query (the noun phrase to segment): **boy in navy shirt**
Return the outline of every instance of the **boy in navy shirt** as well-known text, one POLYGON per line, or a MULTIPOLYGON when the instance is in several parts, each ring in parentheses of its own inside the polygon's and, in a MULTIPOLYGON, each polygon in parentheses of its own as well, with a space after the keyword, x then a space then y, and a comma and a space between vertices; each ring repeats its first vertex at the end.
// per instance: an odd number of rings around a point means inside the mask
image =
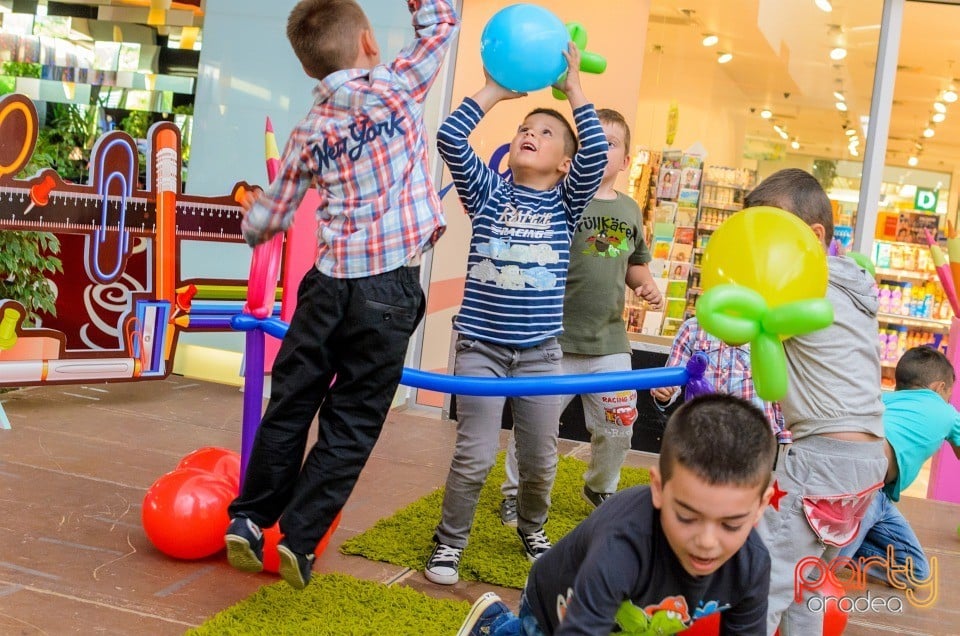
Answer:
POLYGON ((616 627, 638 633, 672 634, 682 631, 704 616, 720 611, 721 635, 758 636, 765 634, 770 568, 769 554, 753 527, 771 498, 770 471, 777 445, 763 412, 748 402, 728 395, 714 394, 697 398, 681 406, 671 417, 664 432, 659 465, 650 469, 651 485, 628 488, 610 497, 533 565, 521 598, 519 616, 514 616, 493 592, 485 594, 476 602, 457 636, 520 634, 526 636, 573 634, 609 635, 616 627))

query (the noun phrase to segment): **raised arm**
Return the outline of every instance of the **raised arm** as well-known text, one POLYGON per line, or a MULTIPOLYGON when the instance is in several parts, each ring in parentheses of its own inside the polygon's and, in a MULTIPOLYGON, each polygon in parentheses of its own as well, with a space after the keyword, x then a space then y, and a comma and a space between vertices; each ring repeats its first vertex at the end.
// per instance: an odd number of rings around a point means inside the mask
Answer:
POLYGON ((280 168, 276 178, 258 199, 248 209, 249 199, 244 206, 247 210, 241 223, 241 228, 245 241, 252 247, 267 241, 278 232, 284 231, 288 228, 301 201, 314 179, 314 172, 309 165, 313 159, 304 145, 300 142, 300 137, 295 130, 287 143, 282 155, 280 168))
POLYGON ((449 168, 456 189, 466 211, 471 216, 480 210, 501 177, 486 166, 469 144, 468 138, 484 115, 484 109, 472 98, 466 98, 461 105, 448 116, 437 131, 437 146, 440 156, 449 168))
POLYGON ((579 66, 580 62, 580 50, 571 42, 568 49, 564 54, 568 64, 568 71, 563 80, 557 87, 566 94, 572 109, 580 147, 572 162, 569 174, 562 184, 564 198, 571 216, 571 222, 575 222, 583 210, 597 192, 606 165, 607 141, 594 107, 587 101, 580 84, 579 66))
POLYGON ((416 38, 402 50, 392 64, 391 68, 415 99, 421 103, 436 77, 444 57, 458 28, 459 20, 449 0, 407 0, 411 14, 416 38))

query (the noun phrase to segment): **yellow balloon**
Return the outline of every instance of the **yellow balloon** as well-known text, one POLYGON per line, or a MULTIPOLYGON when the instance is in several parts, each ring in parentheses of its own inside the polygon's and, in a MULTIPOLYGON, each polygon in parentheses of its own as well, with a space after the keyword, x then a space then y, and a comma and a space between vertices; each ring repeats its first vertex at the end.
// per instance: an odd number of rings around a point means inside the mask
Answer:
POLYGON ((701 277, 702 289, 706 291, 718 284, 733 283, 747 287, 759 293, 770 308, 801 300, 823 297, 826 292, 828 272, 825 248, 808 225, 797 216, 781 209, 763 206, 744 209, 732 215, 712 234, 703 255, 701 277))

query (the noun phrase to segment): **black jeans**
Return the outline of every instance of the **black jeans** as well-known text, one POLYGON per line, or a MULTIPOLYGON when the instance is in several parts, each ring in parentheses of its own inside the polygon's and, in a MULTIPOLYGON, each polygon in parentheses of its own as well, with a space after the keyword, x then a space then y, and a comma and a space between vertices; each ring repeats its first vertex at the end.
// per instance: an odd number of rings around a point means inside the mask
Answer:
POLYGON ((425 300, 419 281, 419 267, 403 267, 385 274, 355 279, 333 279, 312 268, 300 283, 297 306, 273 368, 271 396, 253 445, 242 492, 229 506, 229 516, 244 515, 262 527, 271 527, 277 520, 291 550, 311 554, 347 500, 379 436, 400 380, 409 339, 424 314, 425 300), (318 411, 318 439, 304 459, 311 424, 318 411))

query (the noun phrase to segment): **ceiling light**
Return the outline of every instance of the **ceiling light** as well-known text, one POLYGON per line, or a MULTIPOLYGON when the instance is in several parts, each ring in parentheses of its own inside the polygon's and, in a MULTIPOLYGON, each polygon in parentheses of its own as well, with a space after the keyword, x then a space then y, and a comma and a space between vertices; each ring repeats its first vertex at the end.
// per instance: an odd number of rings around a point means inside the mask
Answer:
POLYGON ((784 130, 780 130, 782 131, 779 131, 779 136, 783 139, 785 140, 789 138, 789 137, 788 133, 784 130))
POLYGON ((798 150, 800 148, 800 144, 797 139, 795 139, 791 141, 791 146, 794 150, 798 150))
POLYGON ((931 118, 931 120, 935 123, 940 123, 944 121, 946 117, 947 116, 943 113, 937 112, 939 113, 934 113, 931 118))
POLYGON ((733 59, 733 54, 726 52, 722 52, 718 54, 718 63, 723 64, 727 63, 733 59))
POLYGON ((859 153, 856 148, 850 148, 850 154, 855 157, 859 156, 859 153))
POLYGON ((833 94, 835 98, 839 101, 845 101, 845 97, 842 92, 838 91, 834 91, 833 94))
POLYGON ((716 45, 719 40, 718 36, 714 34, 705 35, 702 41, 702 45, 706 47, 710 47, 716 45))
POLYGON ((839 101, 835 103, 836 109, 842 112, 847 112, 848 108, 845 102, 839 101))
POLYGON ((846 129, 845 134, 848 136, 852 136, 857 134, 855 129, 850 128, 852 129, 846 129))
POLYGON ((944 102, 951 103, 956 102, 958 98, 957 92, 951 87, 942 93, 942 98, 944 102))
POLYGON ((838 47, 831 50, 829 55, 832 60, 838 61, 844 59, 847 55, 847 50, 842 47, 838 47))
POLYGON ((946 111, 946 106, 943 102, 937 101, 933 103, 933 106, 934 110, 939 113, 945 113, 946 111))
POLYGON ((777 133, 782 135, 784 133, 784 129, 778 124, 773 124, 773 128, 777 133))
POLYGON ((915 156, 910 156, 907 162, 910 167, 914 167, 918 165, 918 158, 915 156))
POLYGON ((814 0, 815 4, 820 10, 828 13, 832 11, 832 5, 830 0, 814 0))
POLYGON ((926 128, 925 128, 922 134, 924 138, 930 138, 934 136, 935 135, 935 131, 932 127, 928 127, 926 128))
POLYGON ((768 109, 765 109, 761 110, 760 115, 763 119, 770 119, 772 116, 772 112, 768 109))

